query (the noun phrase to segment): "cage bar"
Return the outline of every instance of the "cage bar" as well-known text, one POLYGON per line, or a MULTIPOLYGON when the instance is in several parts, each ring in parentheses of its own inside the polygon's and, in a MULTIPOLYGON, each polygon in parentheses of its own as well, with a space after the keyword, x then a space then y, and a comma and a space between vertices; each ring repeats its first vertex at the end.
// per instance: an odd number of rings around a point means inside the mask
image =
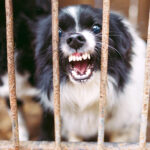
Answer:
POLYGON ((59 69, 58 44, 59 40, 58 31, 58 0, 52 0, 52 37, 53 59, 53 77, 54 99, 54 106, 55 128, 55 142, 36 142, 38 141, 33 142, 29 141, 25 142, 19 142, 18 121, 17 114, 16 91, 15 75, 14 52, 14 46, 13 25, 13 21, 12 0, 5 0, 6 12, 7 39, 7 49, 8 71, 9 81, 10 99, 10 103, 12 115, 13 141, 0 141, 0 150, 8 149, 11 150, 55 150, 53 149, 60 150, 76 150, 80 149, 89 150, 96 150, 97 148, 100 150, 132 150, 145 149, 150 150, 150 143, 146 143, 147 120, 148 116, 148 109, 150 89, 150 11, 149 14, 149 21, 148 36, 147 51, 145 67, 145 71, 144 90, 142 111, 141 118, 141 123, 140 132, 139 143, 132 144, 126 143, 104 143, 104 131, 105 109, 107 89, 107 73, 108 59, 109 25, 109 18, 110 4, 110 0, 103 0, 103 17, 102 40, 101 61, 100 94, 100 98, 99 107, 100 111, 99 115, 98 138, 98 143, 89 143, 85 142, 75 143, 65 142, 61 142, 61 130, 60 107, 60 92, 59 69))
POLYGON ((138 20, 137 24, 138 22, 138 28, 143 39, 146 40, 147 40, 147 36, 148 30, 147 31, 148 27, 148 23, 149 13, 148 14, 150 7, 150 1, 148 0, 138 0, 138 15, 137 22, 138 20))
POLYGON ((58 35, 58 0, 54 0, 50 1, 52 2, 52 41, 53 57, 53 82, 54 98, 54 113, 55 129, 55 139, 56 149, 60 149, 61 137, 61 127, 60 110, 60 89, 59 72, 59 68, 58 45, 58 40, 59 42, 58 35))
MULTIPOLYGON (((18 150, 54 150, 55 148, 55 142, 46 142, 28 141, 20 141, 20 149, 18 150)), ((77 143, 65 142, 61 142, 61 150, 96 150, 97 148, 97 143, 95 143, 89 142, 91 143, 85 142, 77 143)), ((105 149, 106 150, 139 150, 139 144, 137 143, 133 144, 129 143, 104 143, 105 149)), ((13 147, 13 143, 10 141, 1 141, 0 144, 0 150, 14 150, 13 147)), ((146 146, 146 150, 150 150, 150 143, 147 143, 146 146)))
POLYGON ((17 107, 16 96, 16 89, 15 72, 14 54, 14 43, 13 26, 13 13, 12 0, 5 0, 6 18, 6 27, 7 33, 6 31, 7 41, 7 58, 8 70, 9 86, 9 90, 10 104, 12 117, 12 121, 13 139, 13 147, 17 150, 19 149, 19 140, 18 123, 17 107))
POLYGON ((146 135, 147 129, 148 113, 149 101, 150 95, 149 97, 150 91, 150 10, 149 13, 149 21, 148 34, 147 47, 145 67, 145 72, 144 87, 143 102, 142 108, 141 121, 140 136, 140 146, 143 150, 145 148, 146 144, 146 135))
POLYGON ((103 149, 104 137, 104 128, 105 112, 106 96, 107 90, 106 92, 107 84, 107 75, 108 57, 108 51, 109 33, 109 20, 110 4, 110 0, 103 0, 103 17, 102 34, 102 41, 101 58, 101 67, 100 84, 100 93, 99 110, 99 118, 98 135, 98 149, 102 150, 103 149))

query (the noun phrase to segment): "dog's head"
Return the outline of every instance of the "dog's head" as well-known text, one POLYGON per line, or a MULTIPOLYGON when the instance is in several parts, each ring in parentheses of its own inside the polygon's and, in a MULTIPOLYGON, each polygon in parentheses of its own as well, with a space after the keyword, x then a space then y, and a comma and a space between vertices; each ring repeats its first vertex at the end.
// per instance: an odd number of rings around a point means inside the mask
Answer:
MULTIPOLYGON (((74 83, 88 82, 93 80, 95 72, 100 71, 100 62, 102 39, 102 10, 98 9, 85 5, 79 5, 77 6, 72 6, 61 9, 59 13, 59 46, 60 68, 60 77, 74 83)), ((130 67, 130 62, 132 51, 132 38, 128 30, 128 26, 123 23, 123 18, 118 15, 111 13, 110 16, 110 24, 109 47, 108 70, 109 74, 114 77, 120 87, 123 86, 124 82, 127 78, 128 71, 130 67)), ((48 71, 52 66, 52 47, 51 38, 52 34, 51 29, 51 17, 48 17, 40 21, 38 31, 37 38, 36 55, 38 67, 38 71, 43 71, 44 75, 46 70, 48 71)))

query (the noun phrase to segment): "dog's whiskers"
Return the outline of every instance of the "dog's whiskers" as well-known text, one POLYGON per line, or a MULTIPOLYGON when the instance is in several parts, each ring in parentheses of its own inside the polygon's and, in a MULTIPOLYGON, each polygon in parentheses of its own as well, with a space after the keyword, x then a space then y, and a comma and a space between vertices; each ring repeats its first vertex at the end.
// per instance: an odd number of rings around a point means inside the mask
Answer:
MULTIPOLYGON (((119 51, 115 48, 109 45, 108 44, 108 48, 110 48, 110 50, 114 50, 122 59, 122 57, 119 51)), ((97 42, 98 45, 99 43, 101 47, 102 45, 102 43, 101 42, 97 42)))

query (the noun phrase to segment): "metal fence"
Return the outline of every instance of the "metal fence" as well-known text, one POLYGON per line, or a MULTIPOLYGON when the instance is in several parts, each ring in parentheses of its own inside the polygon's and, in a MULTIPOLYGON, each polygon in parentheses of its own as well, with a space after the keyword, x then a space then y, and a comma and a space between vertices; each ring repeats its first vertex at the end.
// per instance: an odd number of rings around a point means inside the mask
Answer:
MULTIPOLYGON (((148 109, 150 85, 150 26, 150 17, 149 18, 148 38, 147 47, 147 51, 145 67, 145 79, 144 84, 143 105, 141 117, 141 123, 140 132, 139 143, 134 144, 126 143, 104 143, 104 123, 105 113, 106 91, 107 71, 108 49, 109 27, 109 18, 110 4, 110 0, 103 0, 103 20, 102 39, 102 43, 101 66, 100 90, 99 113, 99 120, 98 139, 98 143, 87 143, 85 142, 77 143, 61 142, 61 130, 60 107, 60 94, 59 79, 58 44, 58 0, 52 0, 52 27, 53 35, 52 33, 53 47, 53 75, 54 97, 54 106, 55 128, 55 142, 29 142, 31 141, 23 142, 19 142, 19 137, 17 113, 16 92, 15 77, 14 52, 13 21, 12 4, 12 0, 5 0, 6 14, 7 36, 7 51, 8 67, 9 83, 10 97, 10 101, 12 117, 13 141, 0 141, 0 150, 7 150, 5 149, 14 150, 43 150, 41 149, 50 150, 58 150, 62 149, 67 150, 96 150, 96 149, 101 150, 105 149, 106 150, 142 150, 147 149, 145 150, 150 150, 150 143, 146 143, 147 120, 148 116, 148 109)), ((150 13, 149 11, 149 17, 150 13)))

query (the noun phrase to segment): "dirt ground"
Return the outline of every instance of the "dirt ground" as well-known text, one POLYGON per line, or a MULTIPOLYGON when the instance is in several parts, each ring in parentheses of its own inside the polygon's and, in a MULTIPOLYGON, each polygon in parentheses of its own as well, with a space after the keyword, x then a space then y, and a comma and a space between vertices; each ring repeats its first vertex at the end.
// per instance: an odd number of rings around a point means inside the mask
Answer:
MULTIPOLYGON (((30 100, 27 100, 24 104, 22 110, 24 117, 26 121, 27 127, 30 134, 30 140, 36 140, 39 133, 40 126, 42 115, 42 110, 40 106, 37 102, 34 102, 30 100)), ((0 140, 10 140, 12 136, 11 126, 11 122, 7 109, 5 101, 2 99, 0 99, 0 140)))

